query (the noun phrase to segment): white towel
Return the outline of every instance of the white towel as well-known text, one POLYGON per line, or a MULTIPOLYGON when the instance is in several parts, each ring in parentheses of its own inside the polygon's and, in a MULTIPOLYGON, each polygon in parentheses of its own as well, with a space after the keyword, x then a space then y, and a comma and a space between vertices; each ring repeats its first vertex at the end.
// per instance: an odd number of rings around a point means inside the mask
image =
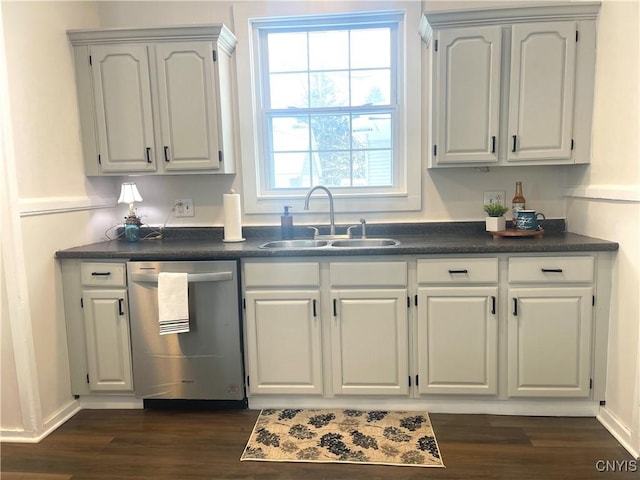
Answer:
POLYGON ((182 333, 190 331, 189 320, 188 291, 188 274, 184 273, 177 273, 161 272, 158 276, 158 296, 159 318, 159 327, 161 335, 172 333, 182 333))

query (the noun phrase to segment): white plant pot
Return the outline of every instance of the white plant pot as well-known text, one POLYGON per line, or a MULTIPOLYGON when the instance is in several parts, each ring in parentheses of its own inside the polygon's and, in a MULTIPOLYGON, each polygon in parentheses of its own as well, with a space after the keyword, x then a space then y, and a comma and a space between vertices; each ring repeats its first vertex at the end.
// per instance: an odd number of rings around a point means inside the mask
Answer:
POLYGON ((506 229, 506 216, 501 216, 499 217, 485 217, 486 225, 486 231, 494 232, 498 231, 502 231, 506 229))

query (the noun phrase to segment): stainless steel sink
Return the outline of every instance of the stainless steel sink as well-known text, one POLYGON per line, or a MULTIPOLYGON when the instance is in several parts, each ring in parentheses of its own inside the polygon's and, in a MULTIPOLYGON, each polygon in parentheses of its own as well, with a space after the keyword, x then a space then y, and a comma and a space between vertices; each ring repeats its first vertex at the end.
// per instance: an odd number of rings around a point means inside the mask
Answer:
POLYGON ((270 249, 284 249, 307 248, 316 248, 328 246, 329 242, 324 240, 302 239, 297 239, 295 240, 287 240, 273 241, 265 243, 259 246, 259 248, 270 249))
POLYGON ((336 240, 331 243, 331 247, 352 248, 377 247, 390 247, 398 245, 400 242, 394 239, 386 238, 366 238, 362 239, 354 239, 336 240))

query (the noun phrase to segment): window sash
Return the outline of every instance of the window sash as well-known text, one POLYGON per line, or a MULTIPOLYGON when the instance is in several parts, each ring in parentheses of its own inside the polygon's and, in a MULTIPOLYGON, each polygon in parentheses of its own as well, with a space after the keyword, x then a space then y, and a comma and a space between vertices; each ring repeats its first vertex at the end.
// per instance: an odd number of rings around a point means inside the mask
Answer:
MULTIPOLYGON (((314 185, 313 176, 310 172, 311 185, 303 187, 276 187, 275 176, 274 151, 272 144, 271 119, 280 116, 343 115, 389 113, 390 119, 391 185, 385 186, 376 185, 364 186, 359 185, 339 186, 331 185, 331 188, 343 193, 374 195, 394 193, 405 188, 404 175, 406 167, 399 154, 399 102, 397 86, 399 79, 398 61, 401 56, 399 37, 399 23, 403 20, 400 12, 370 14, 302 17, 259 21, 253 26, 258 33, 259 65, 257 70, 260 88, 257 94, 256 105, 261 113, 257 117, 257 126, 262 135, 258 137, 258 146, 259 156, 262 160, 258 162, 258 197, 275 196, 297 195, 314 185), (268 66, 267 38, 269 33, 372 29, 373 28, 388 28, 390 32, 390 79, 389 104, 295 108, 270 108, 270 73, 268 66)), ((307 69, 300 72, 307 74, 318 71, 328 72, 337 70, 312 70, 307 63, 307 69)), ((372 69, 348 68, 339 70, 349 73, 372 69)), ((312 155, 314 151, 309 143, 308 155, 312 155)), ((354 148, 349 148, 351 160, 354 148)), ((349 87, 350 97, 352 92, 350 82, 349 87)))

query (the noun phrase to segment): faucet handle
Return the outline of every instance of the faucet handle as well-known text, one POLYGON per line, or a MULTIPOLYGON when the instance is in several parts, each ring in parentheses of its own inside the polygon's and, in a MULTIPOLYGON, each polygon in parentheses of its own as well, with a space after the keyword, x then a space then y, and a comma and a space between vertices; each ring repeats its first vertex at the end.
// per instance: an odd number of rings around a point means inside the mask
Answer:
POLYGON ((352 225, 347 228, 347 233, 351 239, 352 237, 353 239, 352 229, 356 228, 360 228, 361 232, 361 238, 366 238, 366 220, 364 219, 360 219, 360 224, 358 225, 352 225))
POLYGON ((366 220, 363 218, 362 218, 359 220, 361 225, 361 238, 366 238, 366 220))
POLYGON ((315 239, 319 234, 319 229, 313 226, 307 226, 306 228, 313 230, 313 238, 315 239))

